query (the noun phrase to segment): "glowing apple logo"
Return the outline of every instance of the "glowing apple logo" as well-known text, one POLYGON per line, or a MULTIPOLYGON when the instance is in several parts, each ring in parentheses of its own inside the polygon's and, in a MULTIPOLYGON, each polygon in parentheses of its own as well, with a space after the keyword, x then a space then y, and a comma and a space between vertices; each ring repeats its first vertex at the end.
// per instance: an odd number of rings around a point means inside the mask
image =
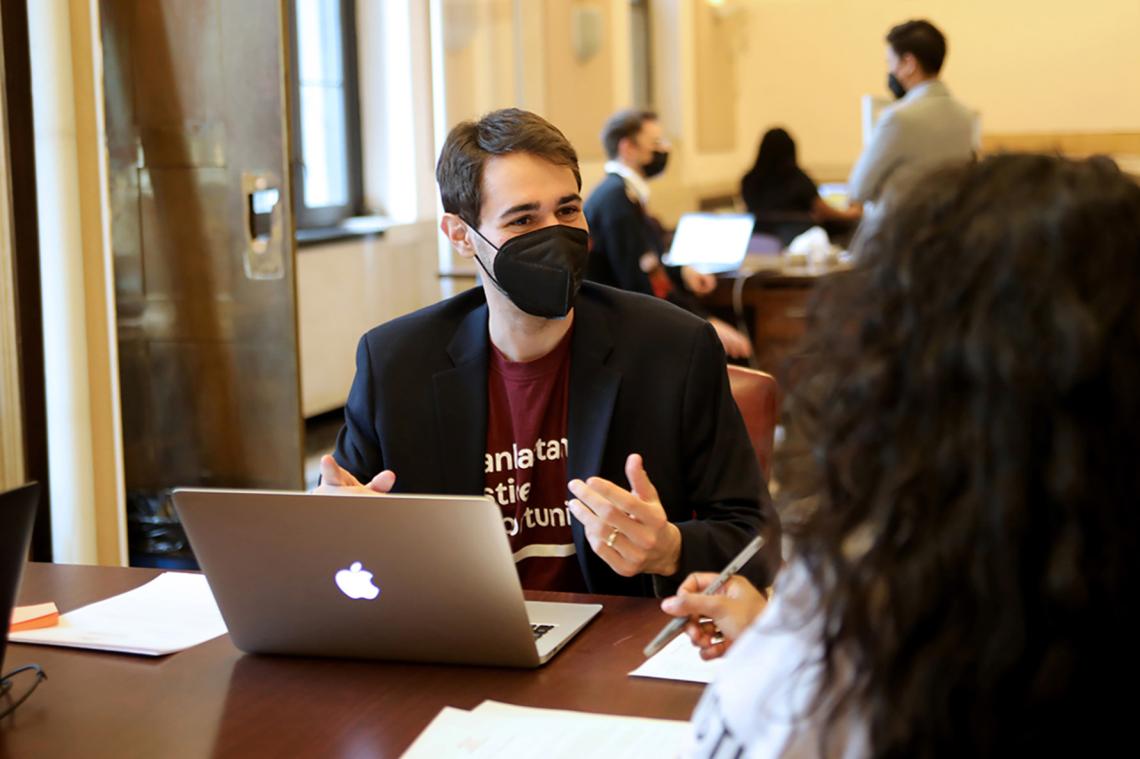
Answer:
POLYGON ((378 597, 381 591, 372 581, 373 573, 363 570, 361 562, 353 562, 349 569, 342 569, 335 574, 335 581, 337 586, 348 598, 372 600, 378 597))

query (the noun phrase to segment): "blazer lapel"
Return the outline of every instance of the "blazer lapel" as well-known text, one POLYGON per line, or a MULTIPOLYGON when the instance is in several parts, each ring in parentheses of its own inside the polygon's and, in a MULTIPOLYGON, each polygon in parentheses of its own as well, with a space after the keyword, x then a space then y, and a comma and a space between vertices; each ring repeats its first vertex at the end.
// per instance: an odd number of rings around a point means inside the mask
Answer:
MULTIPOLYGON (((569 453, 567 471, 569 479, 585 479, 599 473, 615 402, 621 379, 621 374, 605 365, 613 348, 612 337, 602 314, 586 297, 580 294, 576 308, 570 372, 570 393, 568 411, 568 433, 569 453)), ((571 517, 572 533, 580 566, 589 591, 595 593, 614 592, 602 579, 613 576, 588 544, 582 523, 571 517)))
POLYGON ((585 297, 579 297, 575 312, 575 325, 572 343, 568 416, 568 440, 569 446, 568 477, 583 479, 598 474, 608 434, 610 422, 621 378, 620 373, 606 365, 613 346, 611 333, 599 309, 585 297))
POLYGON ((467 314, 446 350, 455 367, 433 375, 433 383, 436 405, 437 431, 443 479, 450 494, 482 494, 484 485, 484 457, 487 421, 487 376, 489 341, 487 329, 488 307, 484 304, 467 314))

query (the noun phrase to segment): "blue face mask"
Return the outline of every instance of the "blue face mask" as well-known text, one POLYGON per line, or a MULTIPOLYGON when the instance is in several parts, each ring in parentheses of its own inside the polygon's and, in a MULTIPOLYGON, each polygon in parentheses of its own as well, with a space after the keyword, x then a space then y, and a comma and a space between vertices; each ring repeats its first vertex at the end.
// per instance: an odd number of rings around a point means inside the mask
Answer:
MULTIPOLYGON (((566 316, 573 305, 581 284, 589 251, 589 235, 584 229, 564 225, 555 225, 531 231, 510 239, 497 248, 493 265, 494 274, 487 270, 479 256, 475 256, 477 262, 496 287, 502 292, 521 310, 532 315, 545 318, 558 318, 566 316)), ((467 225, 494 249, 493 244, 482 235, 475 226, 467 225)))

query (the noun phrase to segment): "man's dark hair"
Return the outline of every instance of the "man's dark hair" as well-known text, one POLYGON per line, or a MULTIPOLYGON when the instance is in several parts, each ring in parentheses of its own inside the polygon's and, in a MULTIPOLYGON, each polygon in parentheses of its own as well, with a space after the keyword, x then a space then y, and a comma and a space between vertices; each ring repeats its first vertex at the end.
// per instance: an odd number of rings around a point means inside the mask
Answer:
POLYGON ((1119 693, 1134 687, 1140 664, 1132 654, 1140 578, 1140 296, 1140 187, 1105 158, 1076 161, 1037 155, 999 155, 941 169, 885 198, 879 222, 862 230, 853 248, 857 265, 820 285, 786 407, 788 436, 777 471, 783 497, 815 504, 800 528, 790 524, 795 565, 805 566, 821 612, 824 717, 832 749, 848 739, 840 713, 853 715, 867 728, 868 757, 1096 756, 1132 737, 1134 709, 1119 693))
POLYGON ((449 134, 442 149, 436 168, 436 178, 440 188, 442 205, 446 212, 456 214, 469 224, 479 226, 482 207, 482 174, 487 158, 518 152, 528 153, 572 170, 580 191, 581 179, 576 151, 561 131, 537 114, 516 108, 509 108, 490 112, 477 121, 464 121, 454 127, 449 134))
POLYGON ((945 37, 933 24, 926 20, 911 20, 893 27, 885 38, 899 58, 908 53, 913 55, 927 75, 937 75, 942 67, 947 51, 947 45, 945 37))
POLYGON ((638 109, 625 109, 614 114, 605 122, 601 135, 602 142, 608 159, 612 160, 617 158, 620 141, 626 138, 635 138, 640 132, 645 122, 658 120, 657 114, 651 111, 638 109))

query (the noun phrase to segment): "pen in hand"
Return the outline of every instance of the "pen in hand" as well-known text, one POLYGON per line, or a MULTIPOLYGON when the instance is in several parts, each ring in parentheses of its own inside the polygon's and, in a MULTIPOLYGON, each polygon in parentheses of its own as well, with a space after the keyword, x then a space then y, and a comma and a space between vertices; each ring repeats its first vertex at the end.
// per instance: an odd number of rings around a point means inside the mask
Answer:
MULTIPOLYGON (((713 595, 757 553, 764 544, 763 536, 757 536, 745 547, 703 591, 702 595, 713 595)), ((678 635, 689 621, 687 617, 679 617, 670 621, 644 649, 643 654, 647 657, 653 656, 678 635)))

